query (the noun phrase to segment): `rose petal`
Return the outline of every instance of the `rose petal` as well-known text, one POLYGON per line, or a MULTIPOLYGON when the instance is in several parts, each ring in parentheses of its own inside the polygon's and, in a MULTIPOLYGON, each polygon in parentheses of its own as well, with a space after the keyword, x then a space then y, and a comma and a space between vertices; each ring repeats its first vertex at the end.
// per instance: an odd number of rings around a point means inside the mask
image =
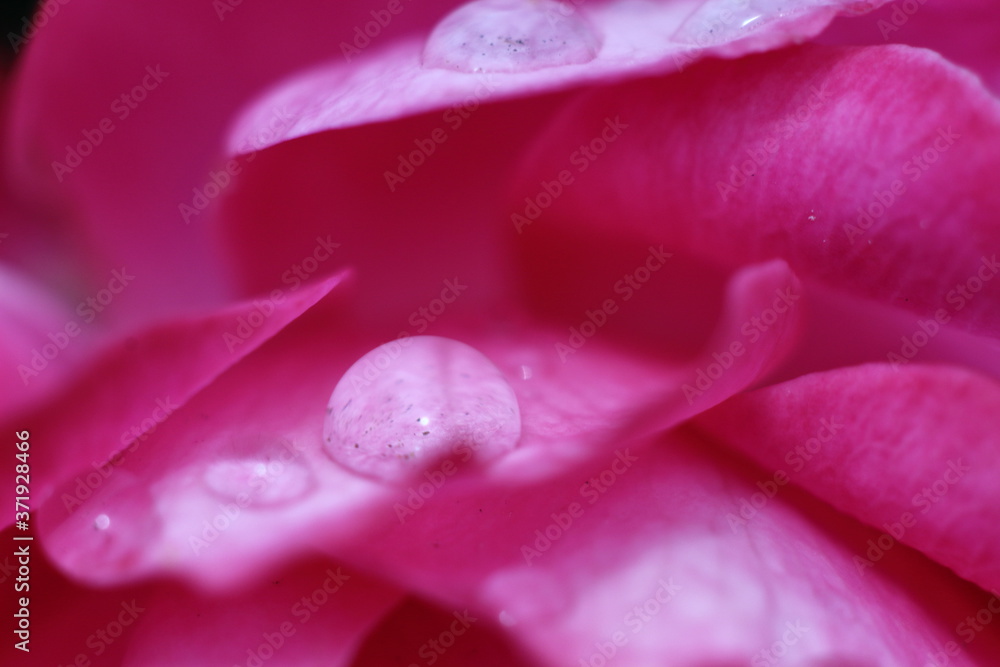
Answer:
MULTIPOLYGON (((371 11, 384 10, 386 0, 334 3, 300 2, 280 13, 262 3, 217 3, 194 0, 139 5, 113 0, 86 3, 60 2, 56 13, 33 33, 23 50, 11 96, 5 161, 14 181, 14 191, 34 209, 67 221, 79 248, 75 255, 90 263, 86 282, 97 284, 111 266, 132 265, 143 271, 110 317, 125 326, 223 304, 229 292, 210 229, 204 223, 207 204, 228 193, 239 164, 229 170, 221 157, 224 129, 237 109, 270 83, 338 52, 338 42, 354 39, 354 30, 372 20, 371 11), (71 172, 53 166, 57 161, 71 172)), ((453 4, 436 0, 408 3, 405 17, 385 26, 381 39, 387 40, 431 22, 453 4)))
MULTIPOLYGON (((951 629, 989 602, 986 594, 903 546, 891 553, 892 566, 861 574, 851 558, 875 533, 795 490, 782 487, 745 521, 739 515, 769 477, 690 435, 666 438, 653 447, 627 448, 539 487, 501 490, 481 487, 461 493, 447 485, 403 524, 359 539, 355 557, 450 605, 469 605, 505 628, 546 664, 599 664, 601 654, 629 665, 746 664, 786 655, 798 664, 919 664, 955 637, 951 629)), ((984 632, 969 649, 980 658, 999 650, 996 636, 984 632)))
MULTIPOLYGON (((11 594, 3 596, 3 610, 5 618, 14 619, 23 599, 27 599, 28 621, 27 652, 14 647, 23 639, 14 634, 0 646, 0 663, 7 665, 90 665, 119 664, 135 629, 135 618, 142 614, 153 595, 156 585, 148 585, 103 589, 86 588, 67 578, 55 568, 36 541, 14 541, 14 537, 32 535, 9 526, 0 536, 11 548, 0 561, 5 580, 4 585, 10 586, 11 594), (27 547, 29 575, 19 583, 20 556, 15 552, 27 547)), ((18 625, 12 621, 12 631, 18 625)))
POLYGON ((994 256, 1000 244, 1000 197, 989 175, 997 171, 1000 152, 1000 105, 971 76, 929 52, 898 46, 853 49, 810 47, 698 65, 678 75, 599 90, 565 109, 526 159, 511 204, 523 208, 524 196, 537 197, 542 184, 568 169, 576 180, 533 225, 610 226, 634 230, 645 238, 729 264, 782 256, 803 277, 926 315, 945 309, 961 325, 996 336, 1000 328, 991 281, 999 269, 994 256))
MULTIPOLYGON (((495 224, 502 200, 500 189, 537 121, 528 122, 501 106, 484 106, 459 113, 428 115, 392 123, 323 134, 258 153, 244 169, 232 197, 221 205, 217 222, 241 289, 248 295, 295 283, 307 269, 323 274, 348 266, 359 275, 356 315, 360 326, 393 322, 399 328, 412 313, 411 328, 428 319, 415 311, 443 293, 445 280, 457 281, 473 290, 449 306, 447 317, 465 316, 477 319, 510 302, 512 282, 505 249, 510 230, 495 224), (313 264, 320 237, 339 244, 335 252, 318 264, 313 264), (427 157, 416 148, 429 143, 435 149, 427 157), (400 166, 415 154, 410 170, 400 166), (443 144, 433 141, 444 133, 448 138, 443 144)), ((520 109, 536 120, 549 117, 559 100, 530 100, 520 109)))
POLYGON ((768 378, 769 383, 788 381, 806 374, 868 363, 944 363, 966 367, 1000 381, 1000 340, 986 336, 976 336, 961 328, 951 326, 951 316, 945 313, 945 319, 915 317, 911 312, 851 295, 835 289, 813 283, 808 286, 809 301, 800 341, 787 361, 768 378))
POLYGON ((138 624, 122 665, 139 667, 174 666, 180 664, 199 666, 277 664, 308 666, 347 666, 365 635, 399 599, 399 593, 385 585, 331 562, 317 561, 298 565, 230 596, 207 597, 172 586, 161 586, 138 624))
POLYGON ((990 0, 955 0, 945 3, 928 3, 924 0, 890 2, 865 16, 836 19, 825 32, 816 38, 819 43, 845 45, 871 45, 892 42, 930 49, 939 53, 950 61, 967 68, 979 75, 986 86, 996 94, 1000 93, 1000 44, 995 38, 998 29, 996 7, 990 0), (940 29, 947 24, 948 30, 940 29))
MULTIPOLYGON (((1000 532, 997 528, 1000 493, 996 487, 998 439, 993 421, 1000 402, 1000 384, 955 367, 910 365, 896 369, 886 364, 875 364, 811 375, 737 396, 697 419, 698 425, 772 469, 784 471, 793 481, 836 507, 887 533, 881 537, 891 545, 902 541, 984 587, 1000 588, 1000 532)), ((861 571, 881 567, 877 550, 858 554, 861 571)))
POLYGON ((667 2, 598 1, 574 4, 551 1, 518 3, 507 0, 477 0, 461 7, 459 15, 445 17, 435 33, 398 42, 350 62, 352 54, 345 50, 346 64, 337 59, 281 84, 257 101, 236 125, 229 140, 230 153, 239 154, 319 131, 387 120, 474 101, 495 100, 556 90, 582 83, 666 73, 680 69, 709 54, 733 57, 804 41, 822 31, 839 12, 854 13, 879 6, 879 1, 800 0, 796 2, 757 2, 739 9, 722 0, 667 2), (563 41, 558 58, 545 58, 543 41, 563 41), (271 131, 277 109, 293 119, 276 132, 271 131))
MULTIPOLYGON (((296 291, 282 290, 276 301, 273 294, 241 303, 207 317, 177 321, 124 339, 111 346, 73 385, 66 387, 59 397, 10 424, 9 431, 20 431, 29 423, 32 467, 37 474, 32 487, 32 499, 40 506, 52 495, 57 484, 65 484, 63 497, 55 500, 65 515, 103 484, 108 472, 142 443, 189 399, 337 287, 344 277, 340 274, 296 291)), ((12 494, 14 479, 3 481, 12 494)))
POLYGON ((37 403, 54 393, 79 365, 91 346, 90 337, 67 306, 38 284, 11 268, 0 264, 0 364, 6 371, 0 379, 0 395, 4 396, 0 409, 0 418, 5 418, 33 403, 37 403), (82 340, 73 340, 82 333, 82 340))
MULTIPOLYGON (((351 321, 346 313, 315 312, 300 318, 271 342, 218 378, 150 434, 146 442, 109 470, 108 479, 67 517, 62 498, 73 491, 69 482, 39 516, 46 543, 62 567, 85 580, 106 584, 167 571, 189 578, 203 588, 232 588, 313 546, 348 557, 359 534, 397 523, 411 488, 378 483, 351 473, 327 456, 322 438, 325 409, 334 386, 350 365, 373 347, 371 339, 343 324, 351 321), (280 530, 283 540, 271 539, 280 530)), ((612 443, 668 428, 759 381, 771 365, 792 346, 799 314, 793 309, 751 343, 741 331, 743 324, 776 301, 776 289, 798 289, 794 278, 780 262, 748 269, 734 278, 719 331, 704 353, 688 364, 651 363, 597 337, 563 364, 556 346, 566 334, 511 317, 495 324, 441 326, 433 332, 474 346, 497 366, 513 388, 521 408, 522 436, 517 449, 484 471, 463 470, 455 487, 506 487, 545 482, 571 468, 605 455, 612 443), (698 371, 715 362, 713 355, 739 340, 746 340, 746 351, 698 393, 686 395, 682 384, 698 382, 698 371)))
POLYGON ((524 656, 522 651, 512 645, 509 637, 489 619, 472 615, 467 609, 445 610, 414 598, 408 598, 383 619, 381 624, 370 634, 355 657, 352 667, 385 667, 389 665, 435 664, 439 667, 460 667, 473 664, 479 667, 531 667, 537 664, 524 656))

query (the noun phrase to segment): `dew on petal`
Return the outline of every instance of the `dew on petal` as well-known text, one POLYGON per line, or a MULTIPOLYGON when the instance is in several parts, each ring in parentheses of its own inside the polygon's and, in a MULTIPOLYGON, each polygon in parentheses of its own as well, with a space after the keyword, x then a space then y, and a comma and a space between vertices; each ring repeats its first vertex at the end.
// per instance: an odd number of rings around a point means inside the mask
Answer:
POLYGON ((150 545, 157 544, 163 521, 155 509, 151 494, 134 476, 124 470, 115 470, 111 476, 91 486, 77 478, 60 490, 42 514, 42 521, 57 521, 48 533, 47 542, 63 567, 94 582, 117 582, 125 574, 141 570, 149 564, 152 553, 150 545))
POLYGON ((270 507, 299 499, 308 493, 313 486, 313 476, 301 457, 301 452, 287 440, 275 438, 269 447, 266 443, 243 452, 242 456, 213 462, 204 470, 203 479, 207 488, 222 499, 231 501, 242 498, 245 506, 270 507))
POLYGON ((574 6, 555 0, 475 0, 456 9, 439 22, 429 37, 423 52, 424 66, 470 73, 498 73, 525 72, 566 65, 587 63, 595 58, 600 48, 600 40, 588 21, 574 6))
POLYGON ((808 0, 793 3, 786 0, 707 0, 690 16, 681 25, 672 37, 675 42, 705 47, 734 41, 755 32, 765 25, 776 20, 789 18, 820 7, 830 7, 830 11, 834 11, 832 7, 835 3, 830 0, 808 0))
POLYGON ((454 466, 449 475, 466 466, 486 464, 514 448, 520 438, 521 424, 517 398, 501 371, 480 352, 460 342, 436 336, 417 336, 387 343, 366 354, 347 371, 332 393, 324 424, 324 445, 334 461, 355 472, 389 482, 405 481, 436 467, 454 466))

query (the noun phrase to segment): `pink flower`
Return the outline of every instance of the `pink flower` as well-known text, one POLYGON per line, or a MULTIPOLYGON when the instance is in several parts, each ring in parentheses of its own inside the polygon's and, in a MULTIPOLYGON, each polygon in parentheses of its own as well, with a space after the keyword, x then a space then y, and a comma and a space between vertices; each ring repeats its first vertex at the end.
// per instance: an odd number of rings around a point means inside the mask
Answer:
POLYGON ((30 368, 32 351, 50 343, 67 352, 28 380, 46 378, 29 396, 14 379, 2 413, 32 479, 8 485, 32 510, 6 531, 31 564, 26 628, 9 655, 43 664, 193 664, 856 665, 991 664, 1000 653, 997 405, 998 158, 997 58, 986 4, 775 2, 477 1, 470 4, 390 2, 294 7, 275 15, 252 3, 190 1, 161 6, 68 2, 33 34, 9 89, 7 168, 24 219, 54 220, 75 239, 59 246, 43 225, 23 266, 51 289, 50 306, 30 307, 24 280, 0 302, 8 363, 30 368), (71 262, 78 288, 45 277, 45 257, 71 262), (70 322, 87 334, 58 346, 70 322), (946 20, 965 29, 955 38, 939 28, 946 20))

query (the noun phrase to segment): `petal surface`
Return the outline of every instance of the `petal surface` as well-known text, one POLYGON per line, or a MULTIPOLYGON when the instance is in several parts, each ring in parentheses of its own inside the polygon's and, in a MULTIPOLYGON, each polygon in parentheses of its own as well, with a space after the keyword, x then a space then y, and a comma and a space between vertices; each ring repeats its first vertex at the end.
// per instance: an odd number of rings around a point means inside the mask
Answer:
POLYGON ((599 90, 565 108, 524 161, 521 178, 510 199, 514 211, 525 211, 524 197, 539 198, 543 185, 565 171, 575 180, 533 223, 573 228, 583 225, 611 226, 728 264, 781 256, 801 277, 926 315, 942 310, 959 325, 994 336, 1000 329, 995 306, 1000 198, 991 181, 1000 151, 1000 106, 973 76, 928 51, 899 46, 859 48, 803 47, 727 61, 701 62, 678 75, 599 90))
MULTIPOLYGON (((379 564, 445 605, 471 605, 510 633, 546 665, 600 664, 601 657, 632 665, 741 665, 752 664, 855 665, 921 664, 956 640, 956 626, 990 602, 989 595, 902 545, 885 558, 893 566, 860 572, 852 556, 878 534, 795 489, 776 485, 763 504, 751 506, 770 476, 691 433, 674 433, 651 446, 622 447, 614 454, 576 469, 542 487, 468 490, 464 495, 449 485, 441 488, 403 524, 358 542, 368 564, 379 564)), ((995 633, 977 633, 976 644, 962 645, 959 664, 977 664, 998 649, 995 633)))
POLYGON ((138 625, 121 664, 127 666, 171 667, 180 664, 200 666, 278 664, 317 667, 324 665, 347 666, 367 633, 399 599, 399 593, 387 586, 332 562, 315 560, 303 563, 231 595, 206 597, 171 585, 162 585, 149 602, 149 610, 138 625))
POLYGON ((567 3, 545 0, 525 4, 508 0, 474 0, 443 19, 430 34, 397 42, 348 64, 336 59, 277 87, 256 103, 235 127, 229 142, 230 153, 236 154, 324 130, 386 120, 469 102, 541 93, 580 84, 677 71, 707 55, 734 57, 804 41, 822 31, 837 14, 867 11, 882 3, 828 0, 787 2, 757 1, 742 5, 722 0, 664 2, 619 0, 567 3), (261 133, 279 108, 293 119, 278 133, 261 133))
MULTIPOLYGON (((994 381, 960 368, 943 366, 874 364, 819 373, 737 396, 697 419, 698 425, 771 469, 783 471, 794 482, 847 513, 883 531, 883 543, 906 543, 984 588, 1000 589, 1000 533, 997 529, 1000 500, 995 482, 1000 466, 1000 447, 995 428, 996 411, 1000 405, 1000 386, 994 381)), ((858 554, 860 569, 879 568, 880 549, 858 554)))
MULTIPOLYGON (((51 556, 76 577, 101 584, 135 579, 166 571, 178 574, 205 588, 232 589, 306 550, 318 549, 347 558, 370 531, 397 524, 411 488, 406 484, 384 484, 357 475, 335 463, 325 450, 323 429, 330 393, 348 368, 374 347, 370 335, 348 326, 351 310, 338 307, 311 311, 188 401, 133 451, 107 467, 107 479, 86 499, 64 508, 65 496, 74 497, 73 480, 68 478, 41 513, 41 524, 51 556)), ((798 283, 783 264, 778 262, 748 269, 734 277, 716 337, 700 355, 686 363, 651 362, 597 336, 564 361, 559 352, 566 333, 511 317, 473 327, 467 322, 441 323, 432 331, 476 348, 500 370, 520 404, 521 440, 512 452, 484 469, 425 470, 423 479, 454 477, 453 487, 464 489, 541 485, 588 461, 606 456, 611 444, 664 430, 760 381, 794 343, 799 315, 794 309, 752 343, 741 333, 742 324, 774 303, 779 290, 798 289, 798 283), (682 385, 696 382, 719 348, 746 339, 746 350, 703 389, 687 394, 682 385)))
POLYGON ((68 514, 100 487, 120 462, 145 444, 146 439, 194 395, 329 293, 344 280, 340 274, 298 290, 285 290, 239 304, 208 316, 172 322, 111 344, 72 384, 65 387, 54 399, 10 423, 13 430, 22 430, 25 422, 36 426, 30 429, 32 464, 37 476, 32 486, 33 498, 41 506, 61 484, 64 491, 57 503, 68 514))

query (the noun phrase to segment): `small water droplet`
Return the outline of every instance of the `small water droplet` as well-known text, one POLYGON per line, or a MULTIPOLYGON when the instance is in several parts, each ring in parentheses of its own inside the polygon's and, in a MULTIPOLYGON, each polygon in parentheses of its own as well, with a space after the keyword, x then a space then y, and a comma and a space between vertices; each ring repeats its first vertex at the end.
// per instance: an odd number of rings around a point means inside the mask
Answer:
POLYGON ((504 610, 499 613, 498 618, 499 622, 506 627, 510 627, 515 626, 516 622, 512 616, 505 610, 504 610))
POLYGON ((201 475, 206 485, 213 493, 226 500, 233 500, 242 497, 245 504, 260 507, 270 507, 301 498, 310 490, 313 484, 313 477, 301 457, 301 451, 291 442, 283 438, 249 437, 250 447, 239 447, 241 456, 211 462, 201 475))
POLYGON ((329 403, 333 411, 324 422, 324 441, 328 452, 340 464, 358 473, 386 481, 405 481, 450 459, 459 467, 487 463, 515 447, 520 436, 521 424, 516 396, 501 371, 480 352, 458 341, 434 336, 416 336, 383 345, 365 355, 347 371, 334 390, 329 403))
POLYGON ((586 63, 594 59, 600 48, 600 39, 584 16, 574 6, 555 0, 475 0, 456 9, 439 22, 429 37, 423 52, 424 66, 472 73, 481 72, 527 72, 557 66, 586 63))
POLYGON ((705 47, 730 42, 747 36, 773 21, 789 18, 817 8, 829 6, 835 4, 829 0, 806 0, 792 4, 786 0, 707 0, 696 9, 681 25, 672 37, 673 41, 705 47))
POLYGON ((85 487, 93 494, 81 501, 78 496, 79 488, 68 482, 64 492, 55 494, 53 502, 59 504, 58 510, 43 516, 43 523, 57 516, 58 522, 46 531, 48 545, 61 567, 78 577, 93 582, 104 583, 117 582, 144 569, 155 556, 155 545, 159 543, 162 520, 154 507, 150 492, 129 471, 118 469, 95 488, 85 487), (69 508, 62 506, 66 498, 72 498, 73 502, 69 508), (72 509, 68 516, 65 509, 72 509))

